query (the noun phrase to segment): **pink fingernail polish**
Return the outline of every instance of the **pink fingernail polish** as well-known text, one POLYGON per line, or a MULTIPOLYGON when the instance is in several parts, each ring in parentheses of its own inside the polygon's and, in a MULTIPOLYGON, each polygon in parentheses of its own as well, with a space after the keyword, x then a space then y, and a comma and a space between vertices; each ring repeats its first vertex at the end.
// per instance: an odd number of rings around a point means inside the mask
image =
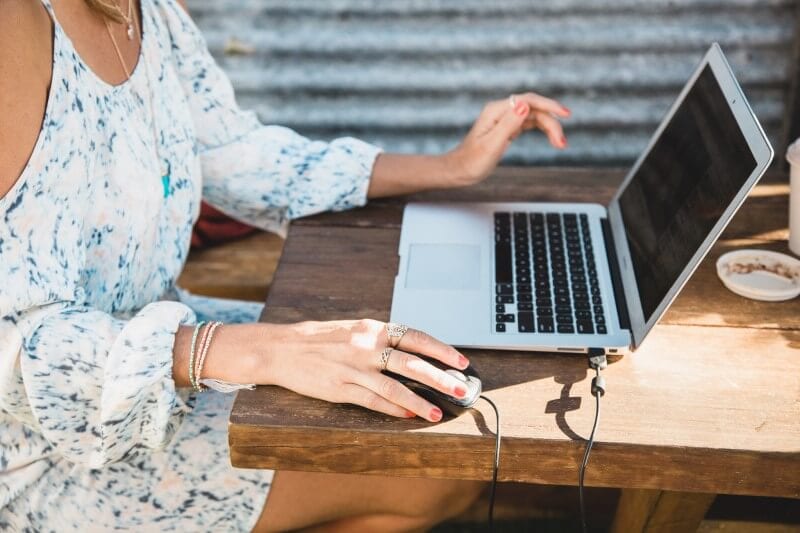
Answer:
POLYGON ((405 416, 407 418, 412 418, 416 417, 416 414, 413 412, 407 410, 405 416))
POLYGON ((561 139, 561 143, 563 147, 566 147, 567 145, 567 141, 566 137, 562 136, 561 139))
POLYGON ((456 397, 461 398, 465 397, 467 393, 467 392, 466 388, 460 386, 456 386, 454 390, 455 392, 456 397))
POLYGON ((528 104, 524 102, 519 102, 516 107, 515 110, 516 114, 517 114, 521 117, 522 117, 526 116, 529 112, 529 108, 530 109, 528 104))
POLYGON ((441 420, 442 416, 442 412, 438 407, 437 409, 436 407, 431 410, 430 414, 430 418, 435 422, 437 422, 441 420))
POLYGON ((465 367, 469 366, 469 361, 465 356, 461 355, 459 355, 459 363, 462 368, 467 368, 465 367))
POLYGON ((562 108, 566 113, 571 115, 572 113, 572 111, 568 108, 566 106, 562 106, 562 108))

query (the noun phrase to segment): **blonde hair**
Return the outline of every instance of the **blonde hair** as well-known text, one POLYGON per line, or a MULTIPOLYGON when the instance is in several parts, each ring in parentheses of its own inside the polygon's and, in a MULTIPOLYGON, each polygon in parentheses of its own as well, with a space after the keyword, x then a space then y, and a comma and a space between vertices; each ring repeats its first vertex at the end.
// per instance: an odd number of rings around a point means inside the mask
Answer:
POLYGON ((117 4, 113 3, 113 0, 84 0, 87 5, 93 10, 102 16, 119 23, 123 23, 125 20, 117 4))

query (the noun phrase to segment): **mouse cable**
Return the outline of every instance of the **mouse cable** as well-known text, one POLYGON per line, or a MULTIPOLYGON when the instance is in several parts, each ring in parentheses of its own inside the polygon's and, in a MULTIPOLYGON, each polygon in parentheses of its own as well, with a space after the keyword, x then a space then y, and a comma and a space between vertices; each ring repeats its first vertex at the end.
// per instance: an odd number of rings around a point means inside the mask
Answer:
POLYGON ((492 481, 490 489, 488 512, 488 529, 490 533, 493 531, 494 509, 497 481, 500 459, 501 432, 500 431, 500 416, 499 411, 495 403, 487 397, 483 395, 479 397, 491 405, 496 415, 496 437, 492 481))
POLYGON ((583 533, 587 533, 587 527, 584 500, 584 483, 585 473, 600 417, 600 398, 605 392, 605 380, 600 374, 600 370, 606 368, 607 362, 604 350, 600 349, 590 349, 589 354, 589 367, 595 370, 595 377, 592 379, 591 392, 596 399, 595 417, 589 439, 586 445, 581 465, 579 471, 579 501, 581 524, 583 533))

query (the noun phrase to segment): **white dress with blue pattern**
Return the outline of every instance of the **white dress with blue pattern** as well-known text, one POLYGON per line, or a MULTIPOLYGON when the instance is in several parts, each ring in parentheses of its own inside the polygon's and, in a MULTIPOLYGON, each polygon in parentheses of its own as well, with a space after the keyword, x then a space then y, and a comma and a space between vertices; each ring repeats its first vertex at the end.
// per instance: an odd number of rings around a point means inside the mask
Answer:
POLYGON ((176 388, 171 374, 174 334, 179 326, 210 318, 231 322, 257 321, 261 305, 201 298, 181 291, 174 285, 186 259, 192 226, 198 215, 201 197, 222 211, 266 230, 282 232, 287 220, 327 210, 340 210, 364 204, 377 148, 348 137, 328 143, 310 141, 286 128, 260 125, 256 117, 237 108, 230 83, 211 56, 197 28, 175 0, 142 0, 143 46, 132 78, 117 87, 105 83, 87 67, 58 23, 54 22, 53 73, 42 130, 22 176, 0 202, 0 419, 0 530, 87 531, 126 528, 140 531, 203 530, 247 531, 253 527, 264 505, 272 475, 271 471, 234 469, 230 465, 227 446, 227 417, 233 396, 210 392, 196 397, 176 388), (168 168, 168 179, 162 180, 157 152, 168 168), (155 150, 154 119, 160 146, 155 150))

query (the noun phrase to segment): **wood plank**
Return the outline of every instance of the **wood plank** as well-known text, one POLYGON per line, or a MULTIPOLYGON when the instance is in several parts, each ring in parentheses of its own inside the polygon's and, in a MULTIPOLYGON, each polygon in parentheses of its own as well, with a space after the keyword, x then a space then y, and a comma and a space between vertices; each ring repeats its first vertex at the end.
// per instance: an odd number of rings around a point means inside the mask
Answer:
POLYGON ((668 324, 733 326, 772 329, 800 329, 800 300, 796 299, 782 302, 766 302, 747 299, 726 289, 716 274, 716 261, 723 254, 733 250, 747 248, 770 250, 790 254, 786 241, 764 241, 744 239, 719 241, 695 272, 660 322, 668 324))
MULTIPOLYGON (((800 497, 800 357, 800 332, 779 332, 750 329, 659 326, 638 353, 620 358, 605 371, 609 391, 603 399, 603 417, 586 479, 589 486, 656 488, 680 491, 800 497)), ((276 387, 263 387, 239 394, 230 421, 231 458, 235 466, 400 475, 488 479, 491 473, 493 413, 482 401, 471 413, 433 425, 420 420, 397 420, 353 406, 342 406, 306 398, 276 387)), ((502 480, 567 485, 577 482, 577 466, 593 417, 590 377, 583 357, 471 350, 467 352, 484 382, 486 393, 499 407, 503 416, 503 463, 499 474, 502 480)))
POLYGON ((660 490, 636 489, 622 489, 619 502, 617 504, 615 516, 610 529, 610 533, 635 533, 644 531, 650 515, 655 508, 662 493, 660 490))
MULTIPOLYGON (((402 221, 402 213, 405 203, 412 201, 439 202, 501 202, 505 201, 558 202, 592 202, 607 205, 625 174, 618 169, 591 169, 579 168, 567 169, 506 167, 499 169, 495 175, 478 185, 460 189, 427 192, 398 198, 371 201, 366 207, 342 213, 326 213, 294 221, 294 226, 355 227, 380 227, 399 228, 402 221)), ((727 239, 787 240, 788 236, 788 186, 786 173, 772 171, 752 193, 723 235, 727 239)))
POLYGON ((203 250, 191 252, 177 284, 194 293, 210 296, 232 298, 264 302, 282 251, 284 240, 276 235, 268 233, 258 233, 235 241, 203 250))
MULTIPOLYGON (((603 418, 587 477, 587 485, 693 492, 800 497, 800 340, 797 307, 778 306, 760 307, 725 299, 721 285, 712 283, 713 271, 704 265, 697 277, 710 292, 677 301, 668 319, 654 330, 637 353, 616 358, 605 372, 609 392, 603 399, 603 418), (707 313, 708 302, 721 302, 707 313)), ((273 386, 240 393, 232 412, 229 438, 233 464, 240 467, 482 479, 491 475, 493 413, 483 402, 466 415, 437 424, 393 419, 359 408, 316 401, 273 386)), ((338 224, 309 220, 292 226, 262 320, 278 323, 365 317, 387 320, 397 260, 400 210, 364 215, 372 207, 343 216, 338 224)), ((468 354, 483 379, 487 395, 500 407, 504 420, 501 480, 570 485, 577 483, 577 467, 593 417, 586 360, 579 356, 469 350, 468 354)), ((749 243, 778 248, 781 244, 768 239, 780 234, 785 214, 775 214, 786 200, 781 184, 767 184, 749 200, 751 214, 744 210, 738 232, 749 243)), ((737 242, 720 243, 720 253, 737 242)), ((574 189, 581 187, 576 173, 574 189)))
POLYGON ((698 494, 651 490, 624 489, 622 493, 614 520, 610 529, 611 533, 683 533, 696 531, 715 498, 714 494, 698 494))

